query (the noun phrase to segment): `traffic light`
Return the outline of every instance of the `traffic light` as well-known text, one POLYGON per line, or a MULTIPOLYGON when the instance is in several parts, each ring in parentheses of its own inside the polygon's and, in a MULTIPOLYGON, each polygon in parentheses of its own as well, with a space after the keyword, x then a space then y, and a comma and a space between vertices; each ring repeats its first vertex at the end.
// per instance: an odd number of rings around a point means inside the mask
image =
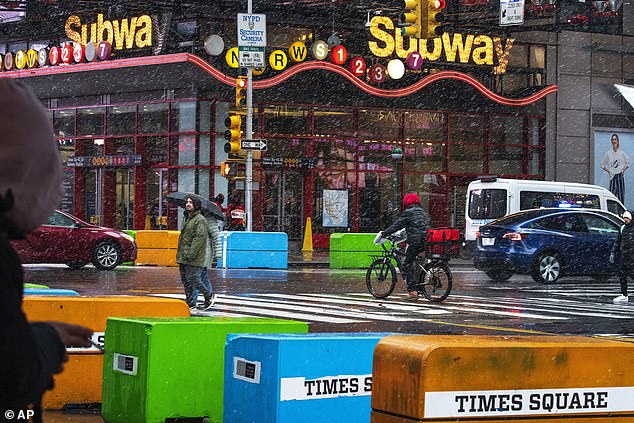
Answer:
POLYGON ((227 129, 224 134, 225 139, 227 142, 224 147, 224 151, 227 153, 238 153, 241 149, 240 143, 241 137, 241 125, 242 121, 241 116, 237 115, 229 115, 225 120, 225 125, 227 129))
POLYGON ((446 6, 446 0, 427 0, 426 27, 426 38, 432 38, 443 34, 442 24, 445 20, 445 14, 443 13, 446 6))
POLYGON ((236 99, 235 103, 237 108, 246 108, 246 99, 247 77, 242 76, 238 76, 236 80, 236 99))
POLYGON ((220 165, 220 172, 221 176, 228 178, 237 177, 237 172, 238 162, 227 161, 223 161, 220 165))
POLYGON ((429 0, 404 0, 404 7, 405 9, 401 14, 399 18, 399 24, 401 27, 401 32, 403 36, 415 36, 419 38, 421 37, 421 27, 423 23, 423 18, 422 14, 423 10, 421 2, 429 0))

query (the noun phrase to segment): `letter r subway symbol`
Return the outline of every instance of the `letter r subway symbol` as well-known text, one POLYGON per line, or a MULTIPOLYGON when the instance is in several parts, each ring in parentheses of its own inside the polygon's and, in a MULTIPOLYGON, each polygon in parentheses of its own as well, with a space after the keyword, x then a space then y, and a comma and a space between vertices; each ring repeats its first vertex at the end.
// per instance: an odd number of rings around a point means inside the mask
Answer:
POLYGON ((285 66, 285 56, 282 54, 278 54, 275 54, 274 59, 276 66, 285 66))

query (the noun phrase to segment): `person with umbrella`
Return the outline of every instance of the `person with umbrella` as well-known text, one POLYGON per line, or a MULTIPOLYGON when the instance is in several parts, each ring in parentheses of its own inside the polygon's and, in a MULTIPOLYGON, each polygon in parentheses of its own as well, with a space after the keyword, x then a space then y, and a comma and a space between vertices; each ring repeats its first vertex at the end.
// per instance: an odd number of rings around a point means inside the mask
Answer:
POLYGON ((205 310, 210 309, 213 305, 212 291, 201 282, 201 273, 206 270, 207 257, 206 253, 208 246, 208 226, 207 221, 201 212, 201 202, 197 195, 190 195, 185 197, 185 208, 183 224, 179 238, 176 261, 179 265, 180 277, 183 284, 186 297, 186 301, 192 311, 196 309, 197 295, 198 289, 202 292, 205 299, 202 309, 205 310))

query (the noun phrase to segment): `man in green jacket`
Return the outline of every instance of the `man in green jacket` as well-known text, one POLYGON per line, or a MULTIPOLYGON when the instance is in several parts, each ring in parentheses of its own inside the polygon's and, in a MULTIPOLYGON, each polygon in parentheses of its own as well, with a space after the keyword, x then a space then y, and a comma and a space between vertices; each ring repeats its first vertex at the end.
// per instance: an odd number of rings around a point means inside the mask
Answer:
POLYGON ((205 300, 202 310, 206 310, 212 308, 212 292, 201 281, 201 273, 206 264, 206 252, 208 241, 208 236, 207 219, 200 213, 201 207, 200 200, 194 197, 188 197, 186 200, 183 224, 179 240, 176 261, 179 265, 180 275, 184 288, 187 302, 191 310, 196 309, 197 296, 193 294, 199 290, 203 293, 205 300))

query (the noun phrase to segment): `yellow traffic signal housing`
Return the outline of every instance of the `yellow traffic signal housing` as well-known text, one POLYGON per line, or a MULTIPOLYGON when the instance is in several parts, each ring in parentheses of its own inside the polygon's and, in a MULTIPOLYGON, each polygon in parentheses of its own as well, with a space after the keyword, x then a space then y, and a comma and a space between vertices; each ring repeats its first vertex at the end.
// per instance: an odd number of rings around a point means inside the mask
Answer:
POLYGON ((220 163, 220 172, 221 176, 228 178, 237 177, 237 174, 238 162, 224 161, 220 163))
POLYGON ((427 0, 426 26, 425 31, 426 35, 425 38, 432 38, 437 36, 442 35, 443 31, 441 25, 444 21, 445 16, 443 12, 446 6, 446 0, 427 0))
POLYGON ((241 128, 242 120, 241 116, 237 115, 229 115, 225 120, 225 125, 227 129, 224 134, 225 139, 227 142, 224 147, 224 151, 227 153, 232 153, 237 154, 241 150, 240 143, 242 133, 241 132, 241 128))
POLYGON ((246 97, 247 81, 247 77, 242 76, 238 76, 236 80, 236 99, 235 104, 237 108, 246 108, 246 97))
POLYGON ((403 36, 415 36, 419 38, 421 37, 421 28, 424 22, 424 17, 422 14, 426 9, 421 2, 429 0, 404 0, 404 10, 401 14, 399 20, 399 25, 401 25, 401 32, 403 36))

